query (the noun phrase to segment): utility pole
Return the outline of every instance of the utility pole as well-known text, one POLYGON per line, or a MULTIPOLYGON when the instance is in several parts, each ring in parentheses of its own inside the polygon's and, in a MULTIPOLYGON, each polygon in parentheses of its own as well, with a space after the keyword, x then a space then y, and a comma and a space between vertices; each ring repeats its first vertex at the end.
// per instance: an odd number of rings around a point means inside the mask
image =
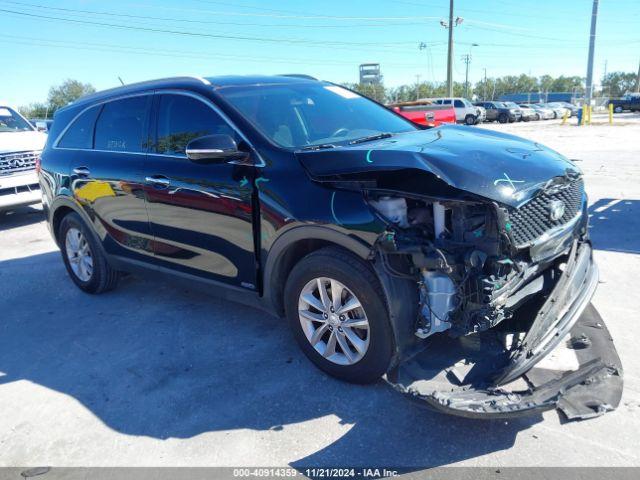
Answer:
POLYGON ((454 4, 454 0, 450 0, 450 7, 448 27, 449 28, 448 35, 448 47, 447 70, 447 95, 452 98, 453 95, 453 80, 452 76, 453 72, 453 40, 454 4))
POLYGON ((466 65, 465 80, 465 98, 469 98, 469 67, 471 60, 471 52, 472 48, 479 45, 475 43, 474 43, 470 46, 469 51, 469 53, 461 57, 463 61, 464 61, 466 65))
POLYGON ((419 93, 420 79, 421 75, 417 74, 416 77, 417 82, 416 83, 416 101, 419 100, 419 93))
POLYGON ((488 69, 484 68, 484 75, 483 94, 483 101, 486 101, 486 96, 487 78, 487 70, 488 69))
POLYGON ((471 56, 470 54, 466 54, 461 57, 466 66, 465 71, 465 98, 469 98, 469 83, 468 79, 469 69, 469 65, 471 60, 471 56))
POLYGON ((585 102, 590 107, 593 93, 593 67, 596 32, 596 27, 598 8, 598 0, 593 0, 589 47, 588 60, 586 83, 586 95, 585 102))

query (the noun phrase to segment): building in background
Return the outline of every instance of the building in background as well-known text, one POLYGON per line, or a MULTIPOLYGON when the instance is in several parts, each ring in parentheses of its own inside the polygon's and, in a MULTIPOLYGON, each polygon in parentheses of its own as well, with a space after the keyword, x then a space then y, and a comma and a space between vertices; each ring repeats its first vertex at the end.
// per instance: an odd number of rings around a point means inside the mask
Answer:
POLYGON ((378 85, 382 83, 382 77, 380 68, 380 64, 376 63, 368 63, 359 65, 359 85, 378 85))

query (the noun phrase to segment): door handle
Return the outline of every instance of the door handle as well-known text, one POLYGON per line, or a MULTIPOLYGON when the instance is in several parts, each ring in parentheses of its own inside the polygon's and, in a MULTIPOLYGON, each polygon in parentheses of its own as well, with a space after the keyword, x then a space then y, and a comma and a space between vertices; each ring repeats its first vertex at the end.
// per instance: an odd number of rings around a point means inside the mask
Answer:
POLYGON ((73 169, 73 173, 81 177, 86 177, 90 176, 90 171, 88 168, 84 166, 80 166, 73 169))
POLYGON ((165 188, 169 187, 171 183, 169 179, 166 177, 158 175, 159 176, 149 176, 145 177, 145 181, 157 187, 161 188, 165 188))

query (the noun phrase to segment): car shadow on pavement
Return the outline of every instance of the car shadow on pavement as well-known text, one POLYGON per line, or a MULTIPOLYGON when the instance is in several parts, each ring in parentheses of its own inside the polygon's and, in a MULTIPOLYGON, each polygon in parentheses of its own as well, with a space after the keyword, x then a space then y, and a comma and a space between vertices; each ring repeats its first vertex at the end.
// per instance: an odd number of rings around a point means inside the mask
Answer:
MULTIPOLYGON (((386 465, 419 468, 448 464, 512 447, 518 433, 543 419, 540 415, 510 420, 479 421, 447 416, 417 406, 381 382, 363 387, 337 381, 318 371, 299 351, 284 321, 254 309, 161 283, 127 276, 118 290, 94 297, 80 292, 68 278, 57 251, 24 258, 0 262, 0 313, 0 372, 0 396, 4 384, 25 380, 74 398, 111 428, 124 434, 159 439, 193 437, 205 432, 244 429, 273 432, 284 443, 295 441, 287 430, 298 432, 298 423, 317 420, 352 425, 345 435, 307 457, 289 459, 291 466, 317 465, 356 466, 386 465)), ((308 426, 312 445, 329 443, 336 430, 314 431, 308 426)), ((60 435, 81 436, 81 432, 65 431, 62 425, 60 435)))
POLYGON ((8 230, 14 228, 31 225, 42 221, 44 218, 43 210, 41 208, 27 207, 19 207, 12 211, 0 212, 0 231, 8 230))
POLYGON ((605 198, 599 200, 589 207, 590 235, 595 249, 627 253, 640 253, 640 200, 632 200, 605 198))

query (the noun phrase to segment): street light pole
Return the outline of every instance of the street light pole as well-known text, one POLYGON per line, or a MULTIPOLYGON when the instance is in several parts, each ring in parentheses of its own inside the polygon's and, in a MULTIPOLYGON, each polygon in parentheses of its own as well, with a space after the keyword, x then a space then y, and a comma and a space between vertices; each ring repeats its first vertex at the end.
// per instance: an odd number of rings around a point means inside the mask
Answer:
POLYGON ((590 107, 593 93, 593 69, 594 53, 596 33, 596 27, 598 8, 598 0, 593 0, 589 47, 588 60, 586 83, 585 102, 590 107))
POLYGON ((447 70, 447 95, 452 98, 453 95, 453 82, 452 78, 453 64, 453 39, 454 17, 454 0, 450 0, 450 7, 448 29, 449 27, 448 36, 448 47, 447 70))

